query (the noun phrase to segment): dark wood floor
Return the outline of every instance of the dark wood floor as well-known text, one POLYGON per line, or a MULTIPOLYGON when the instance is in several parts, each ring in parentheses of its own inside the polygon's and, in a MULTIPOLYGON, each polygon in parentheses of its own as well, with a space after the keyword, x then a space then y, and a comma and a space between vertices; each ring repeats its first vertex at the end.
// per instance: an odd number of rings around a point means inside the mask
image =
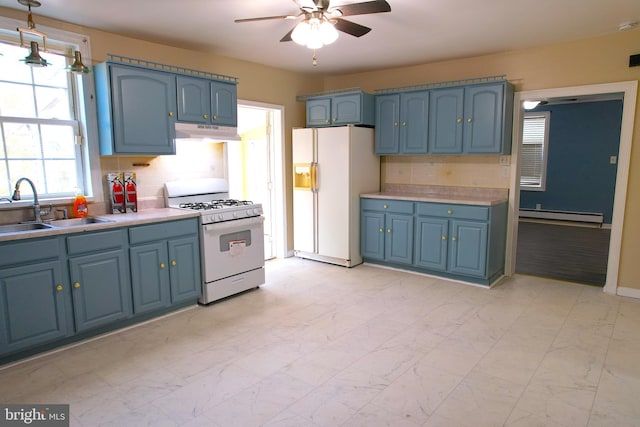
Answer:
POLYGON ((603 286, 605 283, 610 235, 610 230, 606 229, 581 227, 520 221, 519 225, 517 249, 516 272, 524 274, 592 285, 603 286))

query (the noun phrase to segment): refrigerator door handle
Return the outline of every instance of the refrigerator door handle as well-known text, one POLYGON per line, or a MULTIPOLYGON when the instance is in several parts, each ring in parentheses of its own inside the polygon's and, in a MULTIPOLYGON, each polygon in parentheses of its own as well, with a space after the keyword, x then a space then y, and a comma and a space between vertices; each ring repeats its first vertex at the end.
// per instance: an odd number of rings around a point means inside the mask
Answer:
POLYGON ((312 162, 310 167, 311 177, 311 191, 317 193, 318 189, 317 182, 317 171, 318 165, 316 162, 312 162))

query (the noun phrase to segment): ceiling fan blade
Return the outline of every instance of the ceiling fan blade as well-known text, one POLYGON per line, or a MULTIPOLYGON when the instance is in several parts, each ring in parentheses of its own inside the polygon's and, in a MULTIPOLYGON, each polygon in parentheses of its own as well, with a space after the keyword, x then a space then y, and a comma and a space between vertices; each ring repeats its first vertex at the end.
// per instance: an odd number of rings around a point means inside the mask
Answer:
POLYGON ((386 0, 376 0, 359 3, 349 4, 338 6, 331 8, 331 10, 338 10, 344 16, 348 16, 368 14, 376 13, 389 12, 391 11, 391 7, 386 0))
POLYGON ((314 0, 293 0, 300 9, 307 12, 312 12, 317 10, 317 6, 314 0))
POLYGON ((282 42, 292 41, 291 35, 295 27, 294 27, 279 41, 282 42))
POLYGON ((237 23, 250 22, 269 20, 280 19, 294 19, 298 17, 299 15, 298 16, 294 15, 280 15, 278 16, 273 16, 261 17, 253 18, 237 19, 233 22, 237 23))
POLYGON ((340 18, 335 18, 336 21, 334 25, 337 30, 341 31, 356 37, 360 37, 366 34, 371 31, 371 28, 340 18))

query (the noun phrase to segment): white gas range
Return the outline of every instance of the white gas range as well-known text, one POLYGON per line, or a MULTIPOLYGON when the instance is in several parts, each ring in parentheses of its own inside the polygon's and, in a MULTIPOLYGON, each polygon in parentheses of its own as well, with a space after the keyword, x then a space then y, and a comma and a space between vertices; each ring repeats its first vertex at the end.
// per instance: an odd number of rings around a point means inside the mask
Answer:
POLYGON ((199 303, 206 304, 252 288, 256 288, 265 283, 264 264, 264 234, 262 205, 249 201, 229 199, 227 182, 223 179, 206 179, 171 181, 165 183, 165 201, 167 207, 182 209, 196 210, 200 212, 201 231, 200 235, 201 247, 201 259, 203 278, 203 287, 199 303))

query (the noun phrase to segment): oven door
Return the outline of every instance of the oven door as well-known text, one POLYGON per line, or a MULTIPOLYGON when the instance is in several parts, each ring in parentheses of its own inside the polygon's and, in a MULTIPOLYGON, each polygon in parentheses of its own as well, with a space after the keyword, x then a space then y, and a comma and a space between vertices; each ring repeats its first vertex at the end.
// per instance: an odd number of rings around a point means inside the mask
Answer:
POLYGON ((207 283, 245 272, 264 267, 264 233, 263 224, 264 220, 263 216, 254 217, 204 225, 202 236, 204 280, 207 283))

